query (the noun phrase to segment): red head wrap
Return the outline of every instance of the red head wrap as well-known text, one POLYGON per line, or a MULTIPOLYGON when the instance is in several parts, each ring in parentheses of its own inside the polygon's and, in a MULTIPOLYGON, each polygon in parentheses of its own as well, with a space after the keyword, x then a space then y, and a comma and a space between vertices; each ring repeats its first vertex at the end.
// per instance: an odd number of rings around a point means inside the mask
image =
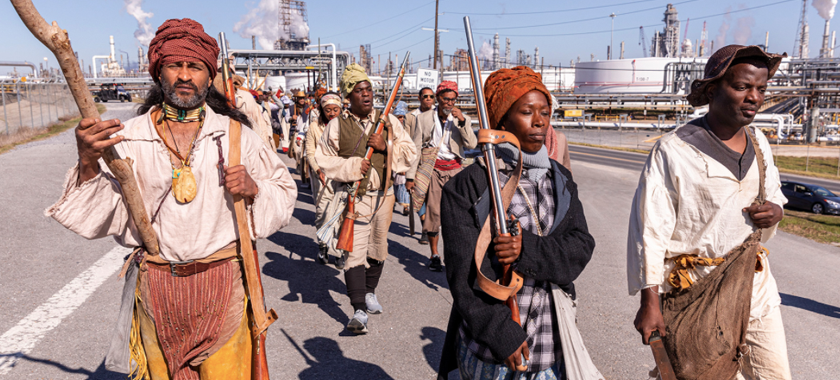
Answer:
POLYGON ((442 81, 438 86, 436 91, 436 95, 438 95, 445 91, 449 91, 450 90, 455 92, 456 96, 458 96, 458 86, 456 82, 452 81, 442 81))
POLYGON ((220 50, 216 40, 204 32, 203 26, 199 23, 188 18, 182 19, 171 19, 164 22, 158 29, 149 46, 148 52, 149 72, 154 80, 158 80, 160 73, 160 68, 164 65, 176 62, 201 62, 205 64, 210 74, 211 81, 215 78, 217 71, 217 60, 220 50))
POLYGON ((494 72, 489 76, 484 86, 484 92, 490 126, 492 128, 496 128, 501 120, 513 104, 520 98, 529 92, 535 90, 542 92, 546 96, 549 106, 551 106, 551 94, 542 82, 541 75, 529 68, 524 66, 518 66, 511 69, 501 69, 494 72))

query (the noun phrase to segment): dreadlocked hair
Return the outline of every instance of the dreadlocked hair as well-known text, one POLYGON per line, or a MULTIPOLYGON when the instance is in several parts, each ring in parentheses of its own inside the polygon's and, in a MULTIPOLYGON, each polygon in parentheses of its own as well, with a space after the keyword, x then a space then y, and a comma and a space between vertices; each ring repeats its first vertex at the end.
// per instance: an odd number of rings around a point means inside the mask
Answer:
MULTIPOLYGON (((251 123, 247 116, 237 109, 229 106, 227 98, 216 89, 215 86, 210 86, 209 90, 205 99, 205 103, 216 113, 230 118, 248 127, 252 127, 251 123)), ((142 115, 146 113, 155 106, 160 106, 164 100, 164 94, 160 84, 156 82, 157 83, 153 84, 145 101, 137 110, 137 115, 142 115)))

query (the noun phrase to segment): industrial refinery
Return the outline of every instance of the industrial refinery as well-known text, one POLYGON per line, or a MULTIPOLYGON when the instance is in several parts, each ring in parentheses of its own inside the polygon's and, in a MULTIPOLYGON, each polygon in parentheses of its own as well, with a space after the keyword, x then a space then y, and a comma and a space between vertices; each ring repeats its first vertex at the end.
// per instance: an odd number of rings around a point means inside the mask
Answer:
MULTIPOLYGON (((596 51, 579 53, 577 58, 566 63, 547 62, 540 46, 525 47, 516 38, 497 33, 483 42, 478 54, 483 80, 495 70, 517 66, 528 66, 539 72, 556 99, 558 125, 575 127, 674 128, 705 111, 692 108, 684 99, 692 81, 702 77, 704 65, 715 48, 715 41, 709 38, 706 21, 681 20, 678 7, 669 3, 662 7, 662 27, 639 27, 639 45, 643 56, 628 57, 625 50, 627 41, 616 41, 596 51), (566 110, 579 110, 582 116, 567 120, 562 118, 566 110), (695 29, 702 27, 700 38, 691 40, 688 28, 693 25, 695 29)), ((277 30, 274 39, 256 33, 250 36, 250 46, 239 46, 225 40, 235 72, 245 79, 247 88, 263 90, 296 89, 311 91, 319 86, 335 90, 346 65, 357 62, 366 68, 376 89, 383 91, 393 84, 400 56, 371 50, 371 44, 360 44, 358 49, 341 49, 339 45, 314 36, 310 31, 307 3, 300 0, 277 0, 276 9, 277 30)), ((799 138, 813 142, 834 139, 840 107, 840 59, 834 57, 836 33, 831 28, 835 2, 802 0, 795 44, 770 84, 764 109, 756 122, 777 138, 799 138), (824 21, 818 57, 810 57, 809 38, 810 28, 806 14, 814 6, 824 21)), ((139 97, 150 83, 145 46, 136 47, 136 56, 127 52, 132 41, 115 41, 114 35, 102 44, 104 54, 91 56, 88 62, 78 57, 92 91, 105 84, 122 84, 139 97)), ((414 56, 403 82, 403 92, 415 92, 430 82, 455 81, 463 93, 471 93, 473 85, 468 70, 468 54, 463 46, 449 52, 437 50, 427 58, 414 56)), ((28 76, 30 80, 61 81, 57 68, 44 67, 49 62, 0 62, 0 66, 15 66, 8 81, 28 76)), ((242 37, 259 26, 255 19, 251 25, 238 26, 242 37)), ((766 30, 762 47, 767 49, 771 42, 770 32, 766 30)), ((786 51, 779 42, 771 51, 786 51)), ((464 97, 464 106, 470 108, 470 97, 464 97)))

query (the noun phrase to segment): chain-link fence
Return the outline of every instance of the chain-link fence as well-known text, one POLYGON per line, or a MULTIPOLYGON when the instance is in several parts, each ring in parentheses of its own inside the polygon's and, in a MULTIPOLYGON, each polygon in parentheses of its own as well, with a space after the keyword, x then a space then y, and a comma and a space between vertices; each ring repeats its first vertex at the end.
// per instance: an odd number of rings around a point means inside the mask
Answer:
POLYGON ((66 83, 36 83, 4 82, 0 81, 0 121, 0 133, 9 134, 14 134, 26 128, 39 128, 46 127, 67 117, 77 115, 78 111, 66 83))

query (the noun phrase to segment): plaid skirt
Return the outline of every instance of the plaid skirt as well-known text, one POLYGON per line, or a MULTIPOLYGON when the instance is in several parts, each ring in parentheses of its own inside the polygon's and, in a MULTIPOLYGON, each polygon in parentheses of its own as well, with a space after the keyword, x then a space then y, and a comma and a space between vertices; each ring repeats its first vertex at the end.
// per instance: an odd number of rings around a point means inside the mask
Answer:
POLYGON ((472 353, 459 335, 456 342, 457 348, 457 359, 460 376, 462 380, 561 380, 566 379, 565 374, 565 368, 563 360, 559 360, 549 368, 539 372, 527 372, 511 371, 506 365, 502 364, 487 363, 480 360, 472 353))

